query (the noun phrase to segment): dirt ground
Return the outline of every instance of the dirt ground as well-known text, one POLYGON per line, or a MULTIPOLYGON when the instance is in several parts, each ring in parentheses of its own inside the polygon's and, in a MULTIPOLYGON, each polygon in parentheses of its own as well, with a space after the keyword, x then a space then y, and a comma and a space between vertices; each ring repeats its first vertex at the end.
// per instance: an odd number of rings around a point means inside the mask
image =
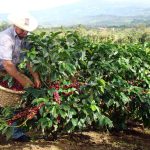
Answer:
POLYGON ((5 141, 5 139, 1 137, 0 138, 0 150, 150 150, 150 130, 144 130, 144 131, 136 129, 131 131, 118 133, 112 133, 114 134, 99 132, 91 131, 87 132, 77 133, 70 135, 63 135, 58 138, 58 140, 54 141, 47 141, 43 139, 38 135, 34 136, 33 141, 28 143, 22 143, 10 141, 5 141))

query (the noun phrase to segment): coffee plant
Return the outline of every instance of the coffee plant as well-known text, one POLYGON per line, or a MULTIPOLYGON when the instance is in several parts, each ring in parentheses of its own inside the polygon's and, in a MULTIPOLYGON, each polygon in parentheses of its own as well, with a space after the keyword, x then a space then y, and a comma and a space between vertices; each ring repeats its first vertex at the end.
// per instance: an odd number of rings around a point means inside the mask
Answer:
MULTIPOLYGON (((31 34, 26 40, 26 41, 23 53, 25 53, 26 57, 20 65, 20 69, 26 69, 25 63, 29 61, 32 65, 34 70, 38 72, 42 81, 42 85, 40 89, 28 88, 23 96, 23 100, 26 106, 25 108, 20 108, 20 109, 17 115, 13 115, 12 111, 9 111, 9 108, 3 108, 1 112, 2 118, 0 121, 0 130, 4 133, 10 135, 10 132, 13 127, 12 124, 16 121, 21 124, 20 126, 30 130, 35 128, 42 131, 45 135, 49 136, 51 133, 55 138, 58 133, 70 133, 76 131, 81 131, 93 127, 98 129, 102 128, 105 130, 113 128, 119 130, 127 129, 127 121, 131 120, 143 123, 145 127, 150 127, 150 77, 150 43, 147 42, 143 43, 117 43, 110 39, 103 41, 95 41, 77 31, 58 31, 56 32, 51 32, 48 34, 44 32, 37 34, 31 34)), ((15 107, 13 111, 16 111, 15 107)))

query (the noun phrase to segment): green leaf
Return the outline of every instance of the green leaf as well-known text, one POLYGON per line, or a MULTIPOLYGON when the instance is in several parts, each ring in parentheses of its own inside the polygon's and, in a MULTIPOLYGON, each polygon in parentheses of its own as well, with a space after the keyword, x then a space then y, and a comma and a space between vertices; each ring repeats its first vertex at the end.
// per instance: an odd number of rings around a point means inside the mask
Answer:
POLYGON ((93 105, 93 104, 89 107, 93 110, 91 111, 96 111, 97 109, 96 105, 93 105))
POLYGON ((77 119, 72 118, 71 121, 74 127, 76 127, 78 124, 78 119, 76 118, 77 119))
POLYGON ((65 111, 61 110, 59 110, 59 115, 60 113, 61 117, 65 119, 67 117, 67 113, 65 111))
POLYGON ((86 55, 86 51, 82 51, 81 54, 81 58, 80 58, 83 62, 85 59, 86 55))
POLYGON ((7 139, 7 140, 11 138, 13 134, 14 130, 14 127, 8 127, 8 126, 4 128, 2 132, 2 134, 5 134, 7 139))
POLYGON ((130 100, 130 98, 125 95, 125 94, 121 92, 120 95, 121 98, 123 103, 125 104, 129 102, 130 100))
POLYGON ((34 99, 32 102, 32 104, 39 104, 43 102, 46 102, 44 103, 48 102, 48 99, 46 98, 37 98, 39 99, 34 99))
POLYGON ((40 118, 38 122, 40 123, 38 124, 41 124, 42 129, 48 128, 52 127, 53 123, 51 119, 47 117, 45 118, 40 118))
POLYGON ((63 104, 62 103, 61 107, 63 110, 68 111, 70 110, 70 106, 63 104))
POLYGON ((104 116, 105 115, 101 115, 99 118, 99 124, 102 126, 109 126, 111 129, 113 127, 113 123, 112 122, 109 118, 104 116))
POLYGON ((52 89, 50 89, 47 91, 50 96, 52 97, 55 90, 53 87, 52 89))
POLYGON ((108 108, 114 105, 115 103, 114 99, 110 99, 107 103, 107 106, 108 108))
POLYGON ((58 117, 58 115, 57 111, 56 106, 53 106, 51 112, 54 117, 54 118, 58 117))

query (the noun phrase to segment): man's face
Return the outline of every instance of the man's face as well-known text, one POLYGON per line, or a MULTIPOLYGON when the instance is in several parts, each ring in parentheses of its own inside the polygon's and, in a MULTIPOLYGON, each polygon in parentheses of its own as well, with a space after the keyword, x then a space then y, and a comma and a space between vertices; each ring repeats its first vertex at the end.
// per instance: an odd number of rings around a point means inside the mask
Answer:
POLYGON ((28 33, 28 31, 26 31, 16 26, 15 25, 15 30, 19 38, 22 39, 26 37, 28 33))

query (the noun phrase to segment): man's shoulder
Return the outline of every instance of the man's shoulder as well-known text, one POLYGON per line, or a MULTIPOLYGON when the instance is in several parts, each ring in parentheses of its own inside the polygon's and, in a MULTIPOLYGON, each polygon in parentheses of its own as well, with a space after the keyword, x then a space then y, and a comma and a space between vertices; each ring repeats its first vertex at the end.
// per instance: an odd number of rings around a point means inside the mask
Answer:
POLYGON ((12 28, 10 27, 4 30, 5 31, 0 32, 0 41, 9 41, 13 39, 12 32, 12 28))

